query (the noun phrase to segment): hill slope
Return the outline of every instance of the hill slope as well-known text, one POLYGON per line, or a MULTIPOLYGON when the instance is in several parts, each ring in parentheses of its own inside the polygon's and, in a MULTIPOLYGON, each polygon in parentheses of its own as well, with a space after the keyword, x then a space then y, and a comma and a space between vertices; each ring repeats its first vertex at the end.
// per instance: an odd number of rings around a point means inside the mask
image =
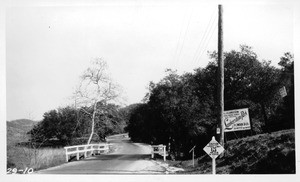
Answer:
MULTIPOLYGON (((217 164, 217 173, 221 174, 295 174, 296 163, 295 158, 295 133, 294 128, 290 130, 284 130, 276 132, 269 134, 262 134, 239 139, 230 141, 228 141, 225 147, 226 149, 222 158, 217 158, 216 162, 217 164)), ((185 168, 185 173, 195 173, 202 174, 211 173, 211 159, 206 155, 198 159, 198 163, 196 164, 195 168, 191 167, 191 161, 183 161, 172 165, 185 168)))
POLYGON ((28 139, 26 133, 32 129, 35 124, 37 124, 37 122, 31 120, 25 119, 18 119, 20 120, 7 121, 7 145, 14 144, 20 142, 25 141, 28 139))

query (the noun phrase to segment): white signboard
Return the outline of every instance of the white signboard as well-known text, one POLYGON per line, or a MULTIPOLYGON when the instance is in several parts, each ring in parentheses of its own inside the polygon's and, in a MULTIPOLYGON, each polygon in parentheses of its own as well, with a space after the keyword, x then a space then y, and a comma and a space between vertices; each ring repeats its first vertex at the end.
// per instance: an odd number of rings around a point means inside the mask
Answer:
POLYGON ((212 137, 212 139, 203 149, 210 157, 214 159, 218 157, 224 150, 224 149, 215 139, 215 137, 212 137))
POLYGON ((166 146, 161 144, 162 145, 153 145, 152 148, 152 153, 151 155, 153 159, 154 157, 154 155, 155 153, 163 156, 165 162, 167 154, 166 151, 166 146))
POLYGON ((283 97, 287 96, 287 94, 285 86, 283 86, 283 87, 279 89, 279 94, 280 92, 281 97, 283 97))
POLYGON ((225 130, 223 131, 227 132, 243 130, 247 130, 251 129, 250 121, 249 116, 248 108, 243 108, 245 109, 238 109, 234 110, 224 111, 224 116, 225 130))

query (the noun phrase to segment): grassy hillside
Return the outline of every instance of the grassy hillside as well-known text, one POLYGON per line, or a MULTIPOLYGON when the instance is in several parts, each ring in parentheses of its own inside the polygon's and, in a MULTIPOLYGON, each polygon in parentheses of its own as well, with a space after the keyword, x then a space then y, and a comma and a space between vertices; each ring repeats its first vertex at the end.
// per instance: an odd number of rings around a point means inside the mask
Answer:
POLYGON ((65 162, 64 152, 65 152, 63 148, 40 148, 36 149, 32 148, 28 148, 23 146, 17 146, 16 143, 24 142, 28 141, 29 137, 26 133, 32 129, 37 122, 31 120, 25 119, 16 120, 7 122, 7 168, 13 168, 24 169, 27 167, 36 170, 54 166, 61 164, 65 162))
POLYGON ((13 145, 19 142, 27 141, 28 137, 26 134, 29 130, 30 131, 37 122, 31 120, 25 119, 21 119, 17 120, 9 121, 7 123, 7 145, 13 145))
MULTIPOLYGON (((285 130, 276 132, 269 134, 262 134, 253 136, 230 141, 228 141, 225 147, 226 149, 222 158, 217 158, 216 162, 217 164, 217 173, 220 174, 295 174, 295 136, 294 129, 290 130, 285 130)), ((211 173, 211 159, 206 155, 197 159, 195 163, 195 167, 192 167, 191 161, 171 162, 173 166, 186 168, 184 173, 189 173, 206 174, 211 173)))

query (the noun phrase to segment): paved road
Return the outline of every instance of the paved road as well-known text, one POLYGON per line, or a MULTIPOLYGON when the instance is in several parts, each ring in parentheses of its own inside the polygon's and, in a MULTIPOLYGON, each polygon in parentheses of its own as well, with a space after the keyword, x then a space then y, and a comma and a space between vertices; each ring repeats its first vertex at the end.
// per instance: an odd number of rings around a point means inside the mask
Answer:
POLYGON ((116 140, 114 141, 109 141, 112 143, 116 150, 109 154, 104 154, 77 161, 66 163, 60 166, 55 167, 44 170, 39 171, 36 173, 57 174, 109 174, 113 173, 117 174, 122 173, 143 173, 147 174, 152 173, 164 173, 167 169, 160 163, 150 159, 151 155, 151 147, 148 145, 137 143, 133 143, 128 140, 116 140))

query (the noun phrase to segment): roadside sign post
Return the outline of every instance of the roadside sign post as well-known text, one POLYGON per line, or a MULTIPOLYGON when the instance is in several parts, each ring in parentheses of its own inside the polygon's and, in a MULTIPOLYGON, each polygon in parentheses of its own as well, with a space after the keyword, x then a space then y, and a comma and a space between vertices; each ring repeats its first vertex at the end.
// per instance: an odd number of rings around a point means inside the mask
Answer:
POLYGON ((194 149, 192 153, 193 163, 193 168, 194 166, 194 149))
POLYGON ((192 156, 193 168, 194 166, 194 150, 196 146, 196 144, 189 152, 189 153, 192 152, 192 156))
POLYGON ((166 150, 166 146, 161 144, 162 145, 152 145, 151 159, 152 158, 154 158, 154 155, 155 153, 160 155, 163 156, 163 160, 166 161, 166 157, 167 155, 166 150))
POLYGON ((212 157, 212 174, 215 175, 216 173, 216 166, 215 157, 212 157))
POLYGON ((224 151, 224 148, 216 141, 214 136, 213 135, 212 139, 203 149, 212 159, 212 174, 216 174, 216 163, 215 159, 224 151))

